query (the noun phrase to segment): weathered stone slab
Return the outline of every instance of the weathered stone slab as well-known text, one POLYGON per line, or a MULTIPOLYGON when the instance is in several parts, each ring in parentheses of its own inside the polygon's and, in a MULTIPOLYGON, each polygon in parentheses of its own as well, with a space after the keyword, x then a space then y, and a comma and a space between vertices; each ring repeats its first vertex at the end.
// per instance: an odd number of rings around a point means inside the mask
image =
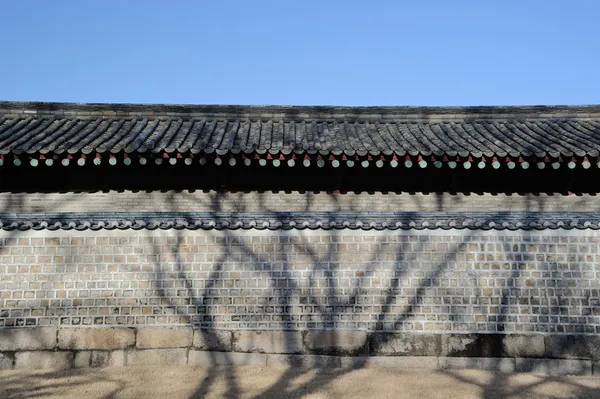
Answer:
POLYGON ((58 345, 60 349, 83 350, 88 350, 93 349, 102 350, 121 349, 133 346, 135 343, 135 334, 134 329, 117 327, 115 328, 61 328, 58 332, 58 345))
POLYGON ((442 334, 442 356, 459 357, 501 357, 503 350, 503 340, 506 335, 494 334, 442 334))
POLYGON ((298 331, 241 331, 237 332, 233 332, 233 339, 234 351, 239 352, 248 352, 271 353, 275 354, 282 353, 301 353, 303 344, 302 339, 302 333, 298 331))
POLYGON ((592 375, 592 362, 589 360, 563 359, 543 359, 521 358, 516 358, 516 370, 519 372, 535 372, 558 376, 569 375, 592 375))
POLYGON ((370 340, 370 349, 372 354, 377 355, 412 356, 439 356, 441 353, 441 334, 414 334, 376 333, 371 335, 370 340))
POLYGON ((388 368, 411 369, 415 369, 434 370, 438 368, 438 358, 434 356, 373 356, 371 357, 341 357, 341 366, 347 368, 388 368))
POLYGON ((438 368, 445 369, 482 369, 482 362, 481 358, 473 357, 442 357, 438 358, 438 368))
POLYGON ((321 354, 332 354, 349 355, 367 353, 368 348, 367 335, 365 331, 341 331, 329 330, 327 331, 308 331, 305 336, 305 346, 309 352, 321 354))
POLYGON ((554 335, 545 337, 545 344, 549 357, 575 359, 585 359, 600 360, 600 336, 586 335, 554 335))
POLYGON ((91 367, 109 367, 126 366, 126 358, 124 350, 116 350, 114 351, 93 351, 91 358, 91 367))
POLYGON ((137 329, 136 342, 136 348, 172 348, 191 347, 193 340, 193 331, 191 327, 185 326, 167 326, 163 327, 145 327, 137 329))
POLYGON ((535 358, 548 356, 545 349, 544 337, 541 335, 506 335, 502 342, 504 356, 535 358))
POLYGON ((0 353, 0 370, 5 370, 12 369, 13 367, 13 355, 11 354, 6 354, 0 353))
POLYGON ((267 365, 270 366, 303 367, 310 368, 337 368, 342 367, 341 357, 337 356, 315 355, 277 354, 267 354, 267 365))
POLYGON ((15 351, 38 350, 51 350, 55 348, 57 343, 57 327, 34 327, 32 328, 12 328, 0 329, 0 351, 15 351))
POLYGON ((267 355, 258 353, 219 352, 211 351, 205 351, 191 350, 189 353, 189 359, 188 364, 208 367, 220 365, 256 365, 265 366, 267 363, 267 355))
POLYGON ((15 355, 15 369, 71 369, 73 362, 73 353, 67 351, 63 352, 45 351, 29 351, 25 352, 17 352, 15 355))
POLYGON ((73 367, 76 368, 86 368, 90 367, 92 352, 90 351, 79 351, 81 352, 76 352, 74 355, 73 367))
POLYGON ((232 351, 232 331, 205 329, 202 330, 194 330, 193 343, 193 347, 198 349, 214 351, 232 351))
POLYGON ((511 373, 515 372, 516 368, 516 362, 514 358, 480 358, 481 362, 481 369, 486 370, 496 371, 504 373, 511 373))
POLYGON ((127 359, 127 365, 182 365, 187 364, 188 358, 188 349, 182 348, 177 348, 175 349, 155 349, 129 350, 126 355, 127 359))

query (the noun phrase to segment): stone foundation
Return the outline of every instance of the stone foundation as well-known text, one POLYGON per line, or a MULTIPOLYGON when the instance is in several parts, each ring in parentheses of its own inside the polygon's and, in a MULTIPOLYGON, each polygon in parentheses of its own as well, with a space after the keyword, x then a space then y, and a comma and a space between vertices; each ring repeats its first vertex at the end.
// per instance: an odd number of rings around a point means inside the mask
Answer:
POLYGON ((495 370, 504 372, 533 371, 554 374, 572 374, 585 375, 600 373, 600 361, 599 338, 595 336, 467 334, 403 334, 351 331, 245 331, 201 330, 183 326, 166 327, 115 328, 113 327, 38 327, 22 329, 8 328, 0 330, 0 340, 4 344, 0 355, 0 369, 57 369, 137 365, 180 365, 184 364, 204 366, 225 365, 266 365, 324 367, 385 367, 434 369, 455 368, 473 368, 495 370))

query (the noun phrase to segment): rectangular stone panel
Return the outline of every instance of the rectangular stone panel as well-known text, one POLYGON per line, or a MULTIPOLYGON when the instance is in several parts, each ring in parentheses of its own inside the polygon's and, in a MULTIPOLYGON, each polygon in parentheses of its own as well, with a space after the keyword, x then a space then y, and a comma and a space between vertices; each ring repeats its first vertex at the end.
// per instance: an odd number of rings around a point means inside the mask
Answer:
POLYGON ((17 352, 15 355, 15 368, 18 369, 70 369, 73 364, 73 353, 69 351, 27 351, 25 352, 17 352))
POLYGON ((163 327, 142 327, 137 329, 136 340, 136 348, 167 348, 188 347, 192 345, 193 337, 193 332, 192 327, 180 326, 168 326, 163 327))
POLYGON ((232 351, 232 332, 230 331, 209 329, 195 329, 193 334, 193 347, 197 349, 215 351, 232 351))
POLYGON ((86 350, 94 349, 101 350, 121 349, 133 346, 135 343, 135 331, 130 328, 89 328, 84 327, 80 328, 60 328, 58 334, 58 347, 61 349, 86 350))
POLYGON ((267 355, 258 353, 247 353, 227 352, 205 351, 191 350, 189 353, 189 365, 196 365, 205 367, 218 366, 241 365, 265 366, 267 363, 267 355))
POLYGON ((301 353, 303 348, 303 340, 301 331, 241 331, 239 332, 233 332, 234 351, 241 352, 279 353, 301 353))
POLYGON ((43 350, 50 350, 55 348, 57 344, 57 327, 34 327, 32 328, 12 328, 0 329, 0 351, 43 350))
POLYGON ((183 365, 187 364, 188 358, 188 349, 182 348, 175 349, 142 349, 130 350, 126 352, 127 365, 183 365))
POLYGON ((375 333, 370 335, 370 350, 373 355, 415 356, 439 356, 441 353, 441 334, 414 334, 408 333, 404 334, 382 333, 375 333))
POLYGON ((345 355, 365 353, 368 351, 367 333, 363 331, 340 331, 330 330, 328 331, 308 331, 305 336, 305 346, 309 352, 328 354, 336 354, 345 355))

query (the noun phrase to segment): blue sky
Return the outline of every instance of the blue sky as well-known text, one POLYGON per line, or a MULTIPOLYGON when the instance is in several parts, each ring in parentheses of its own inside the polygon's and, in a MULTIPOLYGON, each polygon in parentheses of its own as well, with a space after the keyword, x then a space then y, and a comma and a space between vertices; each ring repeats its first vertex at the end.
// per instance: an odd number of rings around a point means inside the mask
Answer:
POLYGON ((349 105, 472 105, 583 104, 600 103, 600 0, 530 0, 390 0, 386 1, 330 0, 236 0, 163 0, 20 0, 1 2, 0 45, 0 100, 43 101, 224 104, 349 105))

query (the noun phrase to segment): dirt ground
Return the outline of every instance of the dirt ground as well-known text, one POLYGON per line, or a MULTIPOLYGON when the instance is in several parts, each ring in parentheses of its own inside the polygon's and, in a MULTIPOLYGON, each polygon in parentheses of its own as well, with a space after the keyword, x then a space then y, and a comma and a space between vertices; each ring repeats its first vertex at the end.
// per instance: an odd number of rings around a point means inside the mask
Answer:
POLYGON ((7 398, 59 397, 64 398, 188 398, 192 397, 215 398, 450 398, 518 398, 600 398, 600 377, 553 377, 531 374, 506 374, 476 370, 454 371, 436 371, 385 369, 381 368, 312 370, 293 368, 276 368, 249 366, 207 368, 188 366, 151 366, 59 371, 0 371, 0 397, 7 398))

